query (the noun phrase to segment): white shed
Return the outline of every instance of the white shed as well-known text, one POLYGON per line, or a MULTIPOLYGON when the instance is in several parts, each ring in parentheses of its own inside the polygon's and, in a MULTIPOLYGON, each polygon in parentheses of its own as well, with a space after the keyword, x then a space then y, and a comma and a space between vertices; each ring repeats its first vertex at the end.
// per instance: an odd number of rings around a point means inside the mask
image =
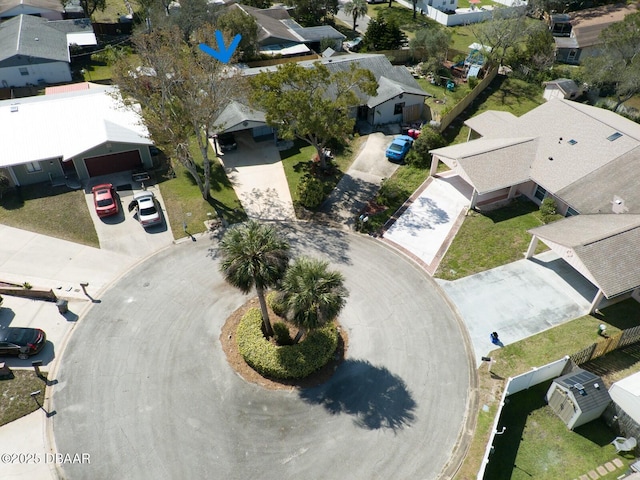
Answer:
POLYGON ((638 372, 614 383, 609 390, 609 393, 613 401, 628 415, 637 423, 640 424, 640 372, 638 372))
POLYGON ((582 369, 577 368, 566 375, 556 378, 552 383, 546 395, 545 399, 551 408, 571 430, 598 418, 604 411, 610 403, 611 399, 600 377, 582 369))

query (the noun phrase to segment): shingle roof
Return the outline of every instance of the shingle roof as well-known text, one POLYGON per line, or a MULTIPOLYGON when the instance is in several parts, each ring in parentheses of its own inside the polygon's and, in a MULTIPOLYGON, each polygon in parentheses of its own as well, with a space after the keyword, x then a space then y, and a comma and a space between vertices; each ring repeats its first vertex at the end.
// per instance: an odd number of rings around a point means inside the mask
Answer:
POLYGON ((0 101, 0 130, 6 138, 11 138, 11 142, 4 142, 0 155, 0 167, 22 164, 26 162, 59 157, 69 159, 107 141, 148 145, 152 143, 146 127, 142 124, 140 113, 126 107, 114 95, 118 94, 118 88, 103 86, 86 90, 51 95, 30 97, 0 101))
POLYGON ((611 403, 611 398, 601 378, 594 374, 580 368, 576 368, 571 372, 563 376, 557 378, 553 381, 571 391, 582 413, 594 411, 595 410, 602 410, 611 403), (583 387, 584 395, 580 392, 576 385, 583 387), (594 384, 599 384, 599 388, 595 388, 594 384))
POLYGON ((600 7, 573 12, 571 21, 572 27, 572 31, 571 36, 575 38, 579 49, 600 43, 599 35, 606 28, 612 24, 622 21, 626 15, 637 12, 635 5, 619 5, 605 5, 600 7))
MULTIPOLYGON (((574 216, 546 225, 529 230, 531 234, 571 251, 589 272, 596 284, 608 298, 630 291, 640 285, 640 218, 640 214, 588 214, 574 216)), ((562 255, 568 255, 563 250, 562 255)))
POLYGON ((548 86, 553 85, 557 86, 564 94, 576 93, 578 91, 578 87, 575 81, 571 79, 561 78, 555 80, 544 82, 544 87, 548 86))
POLYGON ((265 114, 262 112, 251 108, 236 101, 231 101, 216 120, 216 124, 220 130, 227 130, 245 122, 250 122, 265 123, 265 114))
POLYGON ((468 119, 464 123, 470 128, 485 137, 490 136, 496 136, 497 132, 503 132, 512 122, 517 121, 517 117, 509 112, 490 110, 468 119))
POLYGON ((331 39, 339 39, 341 40, 346 39, 346 36, 330 26, 300 27, 298 24, 298 27, 292 27, 296 34, 302 38, 304 42, 319 42, 326 38, 331 39))
MULTIPOLYGON (((254 17, 259 26, 258 39, 258 43, 270 43, 282 41, 302 42, 302 38, 278 19, 269 14, 265 15, 263 10, 246 5, 234 4, 228 7, 230 8, 239 9, 254 17)), ((288 13, 283 9, 278 9, 277 14, 288 18, 288 13)))
POLYGON ((56 0, 0 0, 0 15, 16 7, 20 6, 35 7, 33 8, 44 9, 54 11, 62 13, 64 9, 60 1, 56 0))
POLYGON ((0 63, 18 55, 45 60, 69 62, 69 55, 66 34, 48 25, 48 20, 28 15, 19 15, 0 24, 0 63))
POLYGON ((472 182, 479 194, 486 193, 528 181, 530 174, 530 159, 535 153, 537 146, 537 140, 530 138, 500 139, 483 139, 433 150, 430 152, 440 158, 449 158, 462 168, 468 181, 472 182), (486 167, 490 162, 491 168, 486 167))

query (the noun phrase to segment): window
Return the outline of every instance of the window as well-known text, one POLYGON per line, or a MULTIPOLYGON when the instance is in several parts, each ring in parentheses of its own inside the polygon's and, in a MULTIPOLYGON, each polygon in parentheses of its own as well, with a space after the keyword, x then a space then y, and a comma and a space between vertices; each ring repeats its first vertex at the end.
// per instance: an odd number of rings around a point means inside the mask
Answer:
POLYGON ((538 185, 535 191, 534 196, 536 198, 542 201, 545 197, 547 192, 546 191, 544 188, 539 185, 538 185))
POLYGON ((568 55, 567 59, 570 61, 574 61, 576 58, 577 54, 577 50, 573 49, 568 53, 568 55))
POLYGON ((39 162, 29 162, 25 164, 28 173, 33 173, 42 171, 42 167, 40 166, 39 162))
POLYGON ((21 67, 20 66, 19 71, 22 76, 25 76, 29 75, 28 69, 25 67, 21 67))
POLYGON ((615 141, 616 140, 622 136, 622 134, 618 132, 616 132, 607 137, 607 140, 611 141, 615 141))
POLYGON ((578 212, 572 208, 570 207, 569 207, 566 212, 565 217, 568 217, 578 215, 578 212))
POLYGON ((394 115, 397 115, 402 114, 404 106, 405 106, 405 102, 403 102, 395 104, 394 109, 394 115))

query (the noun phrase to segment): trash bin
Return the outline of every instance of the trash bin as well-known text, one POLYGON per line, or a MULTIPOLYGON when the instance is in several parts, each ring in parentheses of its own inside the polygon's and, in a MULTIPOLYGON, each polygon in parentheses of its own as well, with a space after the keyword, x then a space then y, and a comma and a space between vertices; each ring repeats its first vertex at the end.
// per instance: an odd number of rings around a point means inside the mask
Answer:
POLYGON ((63 299, 60 299, 56 301, 56 306, 58 307, 59 313, 64 314, 68 312, 68 301, 63 299))

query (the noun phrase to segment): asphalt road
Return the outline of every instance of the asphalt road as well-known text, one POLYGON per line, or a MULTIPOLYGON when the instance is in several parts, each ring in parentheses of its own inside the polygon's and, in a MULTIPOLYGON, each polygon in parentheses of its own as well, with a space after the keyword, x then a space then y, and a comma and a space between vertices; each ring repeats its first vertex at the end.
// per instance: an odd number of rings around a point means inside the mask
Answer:
POLYGON ((69 479, 266 479, 435 479, 451 459, 464 432, 474 374, 466 333, 430 277, 383 244, 370 238, 309 225, 281 226, 298 251, 327 259, 344 274, 350 297, 340 320, 350 336, 347 358, 328 383, 307 390, 269 391, 244 381, 231 370, 219 345, 220 329, 229 314, 247 299, 223 281, 209 240, 183 243, 159 252, 121 278, 81 320, 64 353, 53 395, 55 451, 90 454, 91 464, 65 465, 62 474, 69 479))

